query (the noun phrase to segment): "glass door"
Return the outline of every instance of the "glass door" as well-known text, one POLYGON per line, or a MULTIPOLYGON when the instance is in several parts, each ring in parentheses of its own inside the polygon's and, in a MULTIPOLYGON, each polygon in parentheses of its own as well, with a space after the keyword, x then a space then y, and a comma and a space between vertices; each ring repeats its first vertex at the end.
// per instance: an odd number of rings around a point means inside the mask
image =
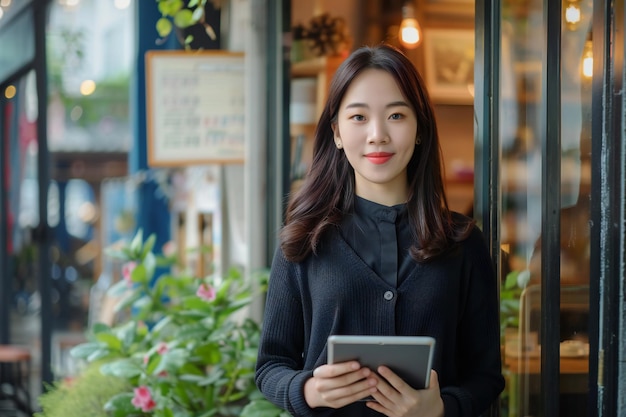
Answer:
POLYGON ((501 312, 503 367, 506 381, 499 412, 504 416, 578 416, 619 415, 617 397, 621 372, 617 365, 621 354, 614 337, 623 333, 618 297, 624 284, 624 205, 624 119, 622 89, 624 73, 623 60, 624 2, 598 2, 591 0, 508 0, 502 1, 476 1, 476 170, 477 174, 475 211, 490 241, 501 279, 501 312))
POLYGON ((560 290, 560 305, 558 321, 560 400, 561 415, 586 415, 589 347, 589 275, 590 253, 589 241, 591 158, 591 83, 593 59, 591 44, 591 1, 567 1, 562 4, 561 41, 560 50, 547 51, 553 44, 546 40, 546 11, 541 0, 532 0, 525 2, 510 2, 503 5, 501 27, 501 70, 499 146, 501 150, 501 233, 502 265, 504 270, 502 296, 511 307, 503 327, 504 345, 504 367, 508 380, 506 396, 509 416, 539 416, 541 385, 541 348, 545 346, 541 323, 542 311, 542 292, 546 286, 545 280, 556 281, 560 290), (548 52, 560 54, 560 88, 556 90, 559 112, 549 110, 547 93, 555 93, 543 84, 548 52), (560 218, 559 246, 550 253, 558 257, 558 264, 549 268, 542 268, 542 252, 546 242, 545 229, 560 218), (561 193, 556 200, 556 216, 544 217, 546 189, 550 187, 550 179, 545 176, 554 171, 561 178, 551 185, 561 193), (557 123, 557 129, 548 128, 549 123, 557 123), (551 171, 543 165, 557 165, 551 171), (560 147, 549 144, 560 141, 560 147))

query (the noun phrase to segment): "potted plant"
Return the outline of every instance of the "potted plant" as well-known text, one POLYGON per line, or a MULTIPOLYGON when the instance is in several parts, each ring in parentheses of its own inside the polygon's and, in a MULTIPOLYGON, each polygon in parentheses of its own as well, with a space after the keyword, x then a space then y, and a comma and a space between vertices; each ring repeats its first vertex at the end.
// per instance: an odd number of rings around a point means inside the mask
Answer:
MULTIPOLYGON (((122 279, 109 289, 109 294, 119 298, 117 311, 126 311, 126 319, 113 326, 97 323, 89 330, 88 341, 72 349, 71 355, 85 360, 89 364, 99 363, 98 370, 103 376, 124 381, 124 389, 109 397, 103 407, 108 416, 196 417, 233 416, 273 417, 287 414, 262 398, 254 383, 254 375, 260 328, 259 324, 243 314, 255 295, 253 289, 264 291, 266 280, 265 274, 256 275, 254 284, 245 279, 239 271, 232 269, 222 276, 195 277, 178 264, 175 255, 157 255, 153 254, 154 235, 144 240, 140 230, 129 244, 118 248, 110 248, 106 253, 122 262, 122 279), (157 275, 158 270, 174 271, 157 275)), ((44 409, 40 417, 53 417, 52 411, 44 409)), ((80 382, 81 374, 75 379, 80 382)))
POLYGON ((217 35, 214 27, 207 22, 207 8, 219 11, 221 4, 221 0, 157 0, 157 6, 161 16, 157 21, 155 27, 160 37, 160 43, 164 42, 170 35, 174 31, 179 41, 184 47, 187 50, 195 49, 192 44, 194 41, 194 32, 213 41, 217 41, 217 35), (190 31, 191 28, 199 28, 202 30, 190 31))

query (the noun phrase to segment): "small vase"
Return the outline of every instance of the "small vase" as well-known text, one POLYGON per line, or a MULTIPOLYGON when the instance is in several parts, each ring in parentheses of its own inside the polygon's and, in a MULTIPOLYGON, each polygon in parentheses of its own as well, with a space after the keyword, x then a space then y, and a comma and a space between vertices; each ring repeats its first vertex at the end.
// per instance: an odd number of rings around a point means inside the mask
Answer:
POLYGON ((312 52, 310 48, 309 43, 306 39, 301 39, 297 40, 293 40, 291 48, 290 55, 291 62, 298 62, 307 60, 312 58, 312 52))

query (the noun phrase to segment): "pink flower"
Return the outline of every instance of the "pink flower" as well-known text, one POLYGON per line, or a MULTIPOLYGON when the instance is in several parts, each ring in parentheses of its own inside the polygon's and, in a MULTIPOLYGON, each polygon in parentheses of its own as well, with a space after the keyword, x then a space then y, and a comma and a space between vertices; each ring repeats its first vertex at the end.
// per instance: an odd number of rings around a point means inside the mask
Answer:
POLYGON ((170 257, 176 254, 177 249, 176 244, 174 241, 167 241, 162 247, 162 252, 164 256, 169 257, 170 257))
POLYGON ((158 354, 162 355, 168 351, 169 350, 168 345, 164 342, 160 342, 158 345, 156 350, 158 354))
POLYGON ((205 284, 207 283, 202 283, 198 288, 196 292, 196 295, 200 298, 208 302, 215 300, 216 296, 216 292, 214 288, 212 286, 205 284))
POLYGON ((143 357, 143 364, 146 365, 148 364, 150 359, 150 355, 149 354, 145 354, 143 357))
POLYGON ((133 406, 140 409, 144 412, 148 412, 154 409, 156 405, 151 395, 149 388, 145 386, 141 386, 134 389, 134 396, 131 402, 133 406))
POLYGON ((122 268, 122 275, 128 286, 129 287, 133 286, 132 285, 132 277, 131 277, 133 270, 137 267, 137 263, 133 261, 132 261, 125 263, 122 268))

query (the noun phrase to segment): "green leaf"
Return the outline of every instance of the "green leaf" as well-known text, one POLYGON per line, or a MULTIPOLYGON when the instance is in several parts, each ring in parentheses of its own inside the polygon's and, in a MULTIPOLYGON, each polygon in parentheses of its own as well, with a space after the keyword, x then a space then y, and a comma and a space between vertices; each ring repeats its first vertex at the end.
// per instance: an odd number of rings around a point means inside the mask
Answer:
POLYGON ((159 0, 158 8, 162 15, 172 16, 184 6, 183 1, 181 0, 159 0))
POLYGON ((187 35, 184 41, 184 44, 187 45, 191 44, 193 42, 194 38, 194 36, 190 34, 188 35, 187 35))
POLYGON ((245 406, 242 411, 241 417, 279 417, 284 411, 268 401, 263 399, 261 399, 252 401, 245 406))
POLYGON ((101 369, 102 373, 107 375, 111 375, 128 379, 141 375, 142 370, 133 359, 121 359, 119 360, 104 364, 101 369))
POLYGON ((129 249, 130 250, 132 254, 137 255, 141 253, 141 249, 143 240, 143 234, 142 229, 139 229, 130 244, 129 249))
POLYGON ((108 325, 104 323, 99 322, 95 322, 91 330, 93 334, 103 333, 110 333, 112 328, 108 325))
POLYGON ((144 243, 141 258, 142 259, 150 252, 152 252, 154 245, 156 241, 156 236, 153 232, 144 243))
POLYGON ((156 266, 156 258, 155 256, 152 252, 148 252, 143 259, 143 261, 141 265, 143 265, 145 269, 145 273, 146 281, 150 281, 154 275, 156 266))
POLYGON ((119 351, 122 347, 122 341, 117 338, 114 334, 101 332, 96 335, 96 339, 104 344, 111 349, 119 351))
POLYGON ((136 300, 142 296, 140 292, 132 291, 124 296, 115 306, 114 309, 115 312, 119 312, 128 307, 132 305, 136 300))
POLYGON ((186 363, 180 368, 181 374, 183 374, 204 375, 205 375, 205 371, 196 366, 191 363, 186 363))
POLYGON ((172 24, 168 18, 163 17, 159 19, 158 18, 156 25, 156 29, 160 37, 164 38, 168 36, 171 32, 173 27, 172 24))
POLYGON ((134 395, 132 393, 124 392, 126 393, 121 393, 114 396, 108 401, 105 403, 104 407, 105 411, 115 413, 115 415, 131 415, 136 414, 138 410, 133 406, 131 402, 134 395), (118 414, 118 412, 122 413, 124 414, 118 414))
POLYGON ((219 411, 215 409, 212 410, 206 411, 206 412, 198 416, 199 417, 213 417, 219 411))
POLYGON ((216 384, 219 380, 223 378, 224 375, 224 371, 220 369, 213 369, 207 376, 200 381, 198 381, 198 385, 201 386, 207 386, 216 384))
POLYGON ((167 408, 163 410, 160 410, 162 416, 165 417, 173 417, 175 416, 172 410, 168 408, 167 408))
POLYGON ((171 324, 173 319, 170 315, 164 317, 156 323, 152 329, 152 333, 158 334, 170 324, 171 324))
POLYGON ((148 295, 144 295, 139 298, 133 303, 133 307, 140 310, 144 313, 150 310, 153 305, 152 299, 148 295))
POLYGON ((504 287, 509 290, 513 288, 517 287, 517 279, 519 272, 520 271, 513 271, 509 273, 508 273, 505 280, 505 284, 504 287))
POLYGON ((70 350, 70 354, 72 357, 85 359, 98 350, 101 349, 101 344, 96 342, 89 342, 87 343, 80 344, 74 347, 70 350))
POLYGON ((192 14, 192 20, 194 24, 201 20, 204 16, 204 8, 200 7, 196 7, 198 8, 195 8, 192 14))
POLYGON ((96 350, 89 355, 86 359, 88 362, 92 362, 109 357, 111 353, 109 349, 103 348, 99 348, 101 349, 96 350))
POLYGON ((191 11, 187 9, 182 9, 177 12, 174 16, 174 23, 177 27, 182 28, 186 28, 190 26, 195 23, 193 20, 193 15, 191 11))
POLYGON ((111 296, 112 297, 118 297, 129 291, 129 284, 123 279, 114 284, 107 290, 107 294, 111 296))
POLYGON ((137 283, 147 283, 148 279, 147 278, 147 274, 146 267, 144 263, 140 263, 132 270, 131 275, 131 281, 137 283))
POLYGON ((202 340, 210 334, 210 330, 205 327, 202 323, 192 323, 182 327, 177 335, 177 339, 182 341, 191 340, 202 340))
POLYGON ((189 357, 188 353, 182 349, 173 349, 166 352, 162 355, 160 361, 152 373, 158 374, 163 371, 167 371, 169 373, 174 373, 185 364, 189 357))
POLYGON ((209 310, 211 308, 209 304, 194 294, 194 296, 188 297, 183 300, 183 305, 185 309, 194 310, 203 314, 206 315, 206 310, 209 310))
POLYGON ((105 248, 104 250, 104 254, 111 258, 125 261, 130 260, 126 251, 122 249, 122 250, 111 248, 105 248))
POLYGON ((129 348, 134 341, 137 333, 137 324, 133 319, 121 325, 114 330, 114 334, 121 340, 124 348, 129 348))

